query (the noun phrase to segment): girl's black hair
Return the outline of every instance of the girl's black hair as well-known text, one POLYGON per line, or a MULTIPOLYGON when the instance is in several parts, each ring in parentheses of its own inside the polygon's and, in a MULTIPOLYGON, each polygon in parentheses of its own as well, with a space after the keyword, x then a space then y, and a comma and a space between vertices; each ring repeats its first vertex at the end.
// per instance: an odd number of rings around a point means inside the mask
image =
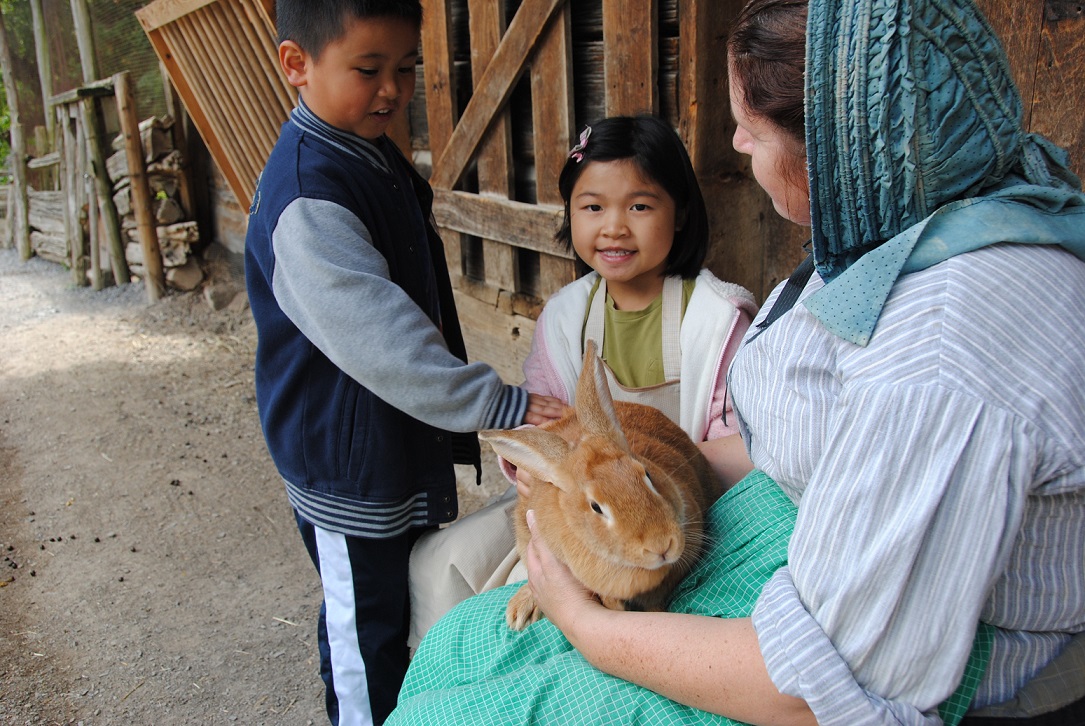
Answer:
POLYGON ((421 27, 422 9, 420 0, 276 0, 276 27, 279 41, 292 40, 314 58, 318 58, 327 44, 341 36, 344 30, 344 18, 351 17, 363 20, 373 18, 400 18, 421 27))
POLYGON ((560 174, 558 185, 564 204, 564 221, 554 237, 567 248, 571 250, 570 201, 573 189, 585 166, 594 161, 631 160, 646 177, 664 189, 675 202, 677 228, 664 273, 690 279, 696 277, 702 268, 708 251, 709 230, 706 206, 687 151, 680 137, 668 123, 654 116, 641 115, 633 117, 610 117, 590 125, 591 131, 583 150, 568 159, 560 174))

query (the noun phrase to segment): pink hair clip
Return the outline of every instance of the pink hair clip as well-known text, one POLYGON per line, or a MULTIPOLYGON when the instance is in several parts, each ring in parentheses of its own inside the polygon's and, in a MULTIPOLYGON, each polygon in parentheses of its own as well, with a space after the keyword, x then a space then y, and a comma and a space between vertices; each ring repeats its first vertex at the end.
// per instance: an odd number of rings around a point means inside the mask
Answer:
POLYGON ((582 161, 584 157, 583 153, 585 149, 592 130, 590 126, 585 126, 579 137, 579 142, 570 150, 569 157, 578 163, 582 161))

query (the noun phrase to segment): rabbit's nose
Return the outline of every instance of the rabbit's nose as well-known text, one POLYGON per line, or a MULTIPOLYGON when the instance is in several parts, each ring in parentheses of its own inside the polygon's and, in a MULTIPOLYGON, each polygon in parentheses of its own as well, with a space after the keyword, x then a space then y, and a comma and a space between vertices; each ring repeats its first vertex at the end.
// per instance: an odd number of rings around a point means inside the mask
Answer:
POLYGON ((672 536, 665 541, 661 545, 654 553, 658 558, 660 565, 670 564, 677 560, 681 554, 682 544, 677 537, 672 536))

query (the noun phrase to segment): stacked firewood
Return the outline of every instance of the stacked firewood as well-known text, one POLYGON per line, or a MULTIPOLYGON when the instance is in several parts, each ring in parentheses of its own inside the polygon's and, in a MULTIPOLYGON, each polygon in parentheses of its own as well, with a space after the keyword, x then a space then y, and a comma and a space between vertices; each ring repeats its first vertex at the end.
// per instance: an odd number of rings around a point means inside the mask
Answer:
MULTIPOLYGON (((152 197, 153 213, 166 281, 171 287, 182 290, 194 290, 202 283, 204 275, 194 250, 200 243, 197 223, 191 218, 192 211, 183 209, 184 158, 181 151, 174 147, 171 129, 173 121, 169 116, 162 118, 152 117, 139 125, 149 185, 152 197)), ((144 262, 133 209, 128 167, 123 137, 119 135, 113 142, 114 154, 105 162, 114 192, 113 199, 121 220, 126 259, 133 275, 143 277, 144 262)))

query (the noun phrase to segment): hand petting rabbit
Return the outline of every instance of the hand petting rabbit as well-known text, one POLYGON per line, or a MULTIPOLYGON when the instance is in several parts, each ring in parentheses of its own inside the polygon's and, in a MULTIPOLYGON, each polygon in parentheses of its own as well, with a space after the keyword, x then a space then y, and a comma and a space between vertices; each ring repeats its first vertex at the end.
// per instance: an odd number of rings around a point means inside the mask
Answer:
MULTIPOLYGON (((527 497, 519 498, 515 519, 518 550, 523 557, 531 536, 526 523, 526 511, 535 510, 535 529, 558 559, 587 587, 596 593, 606 607, 618 610, 665 610, 674 589, 703 551, 703 513, 722 493, 722 486, 690 436, 658 410, 645 405, 613 401, 593 341, 588 341, 574 405, 560 418, 536 428, 482 431, 479 438, 490 443, 496 453, 538 480, 527 497)), ((526 583, 510 600, 505 617, 511 629, 521 630, 542 616, 526 583)))

